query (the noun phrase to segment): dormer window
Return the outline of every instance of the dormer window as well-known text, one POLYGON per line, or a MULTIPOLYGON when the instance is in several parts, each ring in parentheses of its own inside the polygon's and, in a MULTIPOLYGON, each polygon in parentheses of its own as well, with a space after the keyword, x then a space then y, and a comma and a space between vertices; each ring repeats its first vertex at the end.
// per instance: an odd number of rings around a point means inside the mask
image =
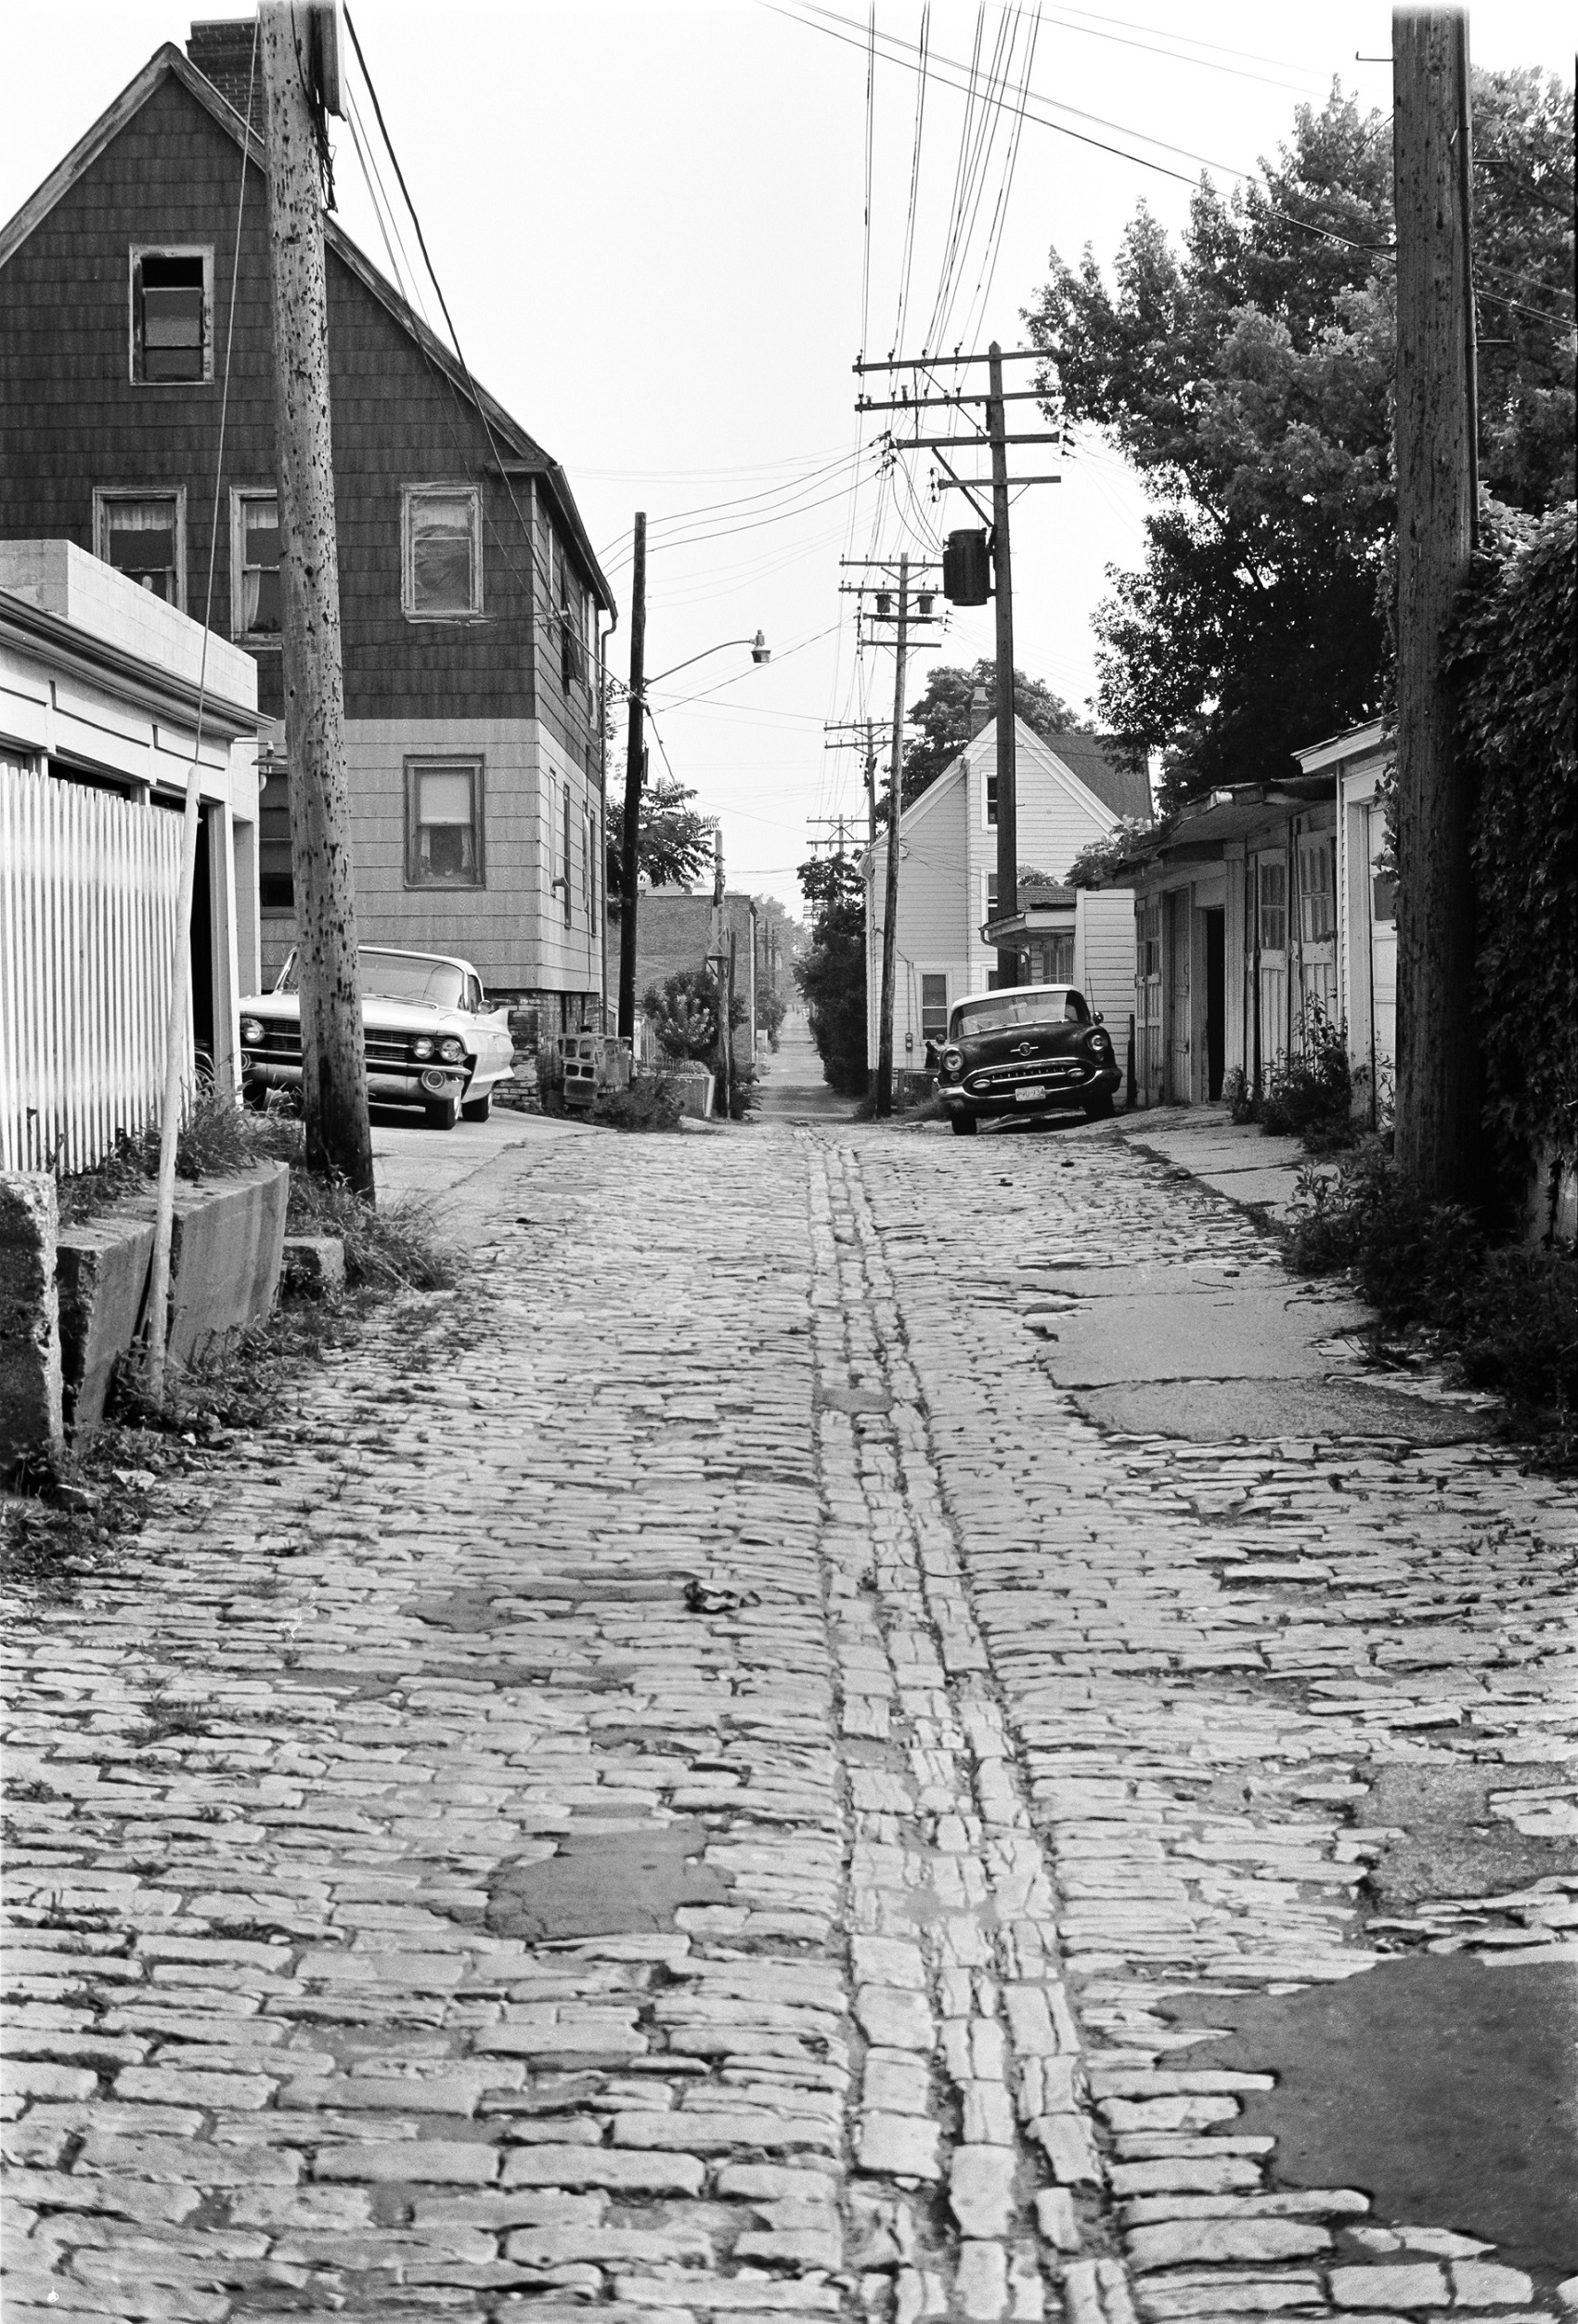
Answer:
POLYGON ((210 248, 162 249, 133 248, 131 254, 131 379, 137 384, 189 384, 209 383, 213 377, 212 315, 213 253, 210 248))

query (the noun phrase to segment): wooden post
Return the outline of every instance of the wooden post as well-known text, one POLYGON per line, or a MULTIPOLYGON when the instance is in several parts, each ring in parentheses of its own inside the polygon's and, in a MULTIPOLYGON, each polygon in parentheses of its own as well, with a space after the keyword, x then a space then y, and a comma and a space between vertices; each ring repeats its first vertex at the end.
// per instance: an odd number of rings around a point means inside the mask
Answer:
POLYGON ((640 798, 644 768, 644 662, 646 533, 645 513, 635 515, 627 746, 623 820, 618 1031, 620 1037, 634 1040, 640 798))
POLYGON ((314 113, 297 52, 307 30, 289 0, 261 0, 259 24, 267 127, 269 244, 272 274, 283 661, 307 1162, 310 1167, 335 1170, 369 1201, 374 1191, 348 802, 318 147, 314 113))
POLYGON ((878 1118, 889 1118, 892 1112, 896 947, 902 792, 902 751, 909 608, 909 560, 907 552, 900 557, 896 645, 895 695, 892 729, 879 1026, 879 1045, 874 1110, 878 1118))
MULTIPOLYGON (((989 397, 987 418, 991 448, 993 517, 993 556, 996 640, 995 691, 997 803, 997 898, 994 917, 1014 916, 1017 909, 1016 749, 1015 720, 1013 593, 1010 538, 1010 517, 1002 355, 996 341, 989 348, 989 397)), ((1009 946, 997 951, 999 986, 1014 986, 1018 980, 1018 949, 1009 946)))
POLYGON ((1454 8, 1395 8, 1393 14, 1397 330, 1395 450, 1398 504, 1397 645, 1398 1052, 1395 1151, 1399 1164, 1424 1194, 1472 1201, 1479 1191, 1479 1073, 1470 1018, 1475 914, 1469 855, 1471 785, 1454 751, 1451 714, 1441 672, 1442 631, 1468 572, 1474 519, 1469 266, 1466 237, 1467 33, 1463 15, 1454 8))

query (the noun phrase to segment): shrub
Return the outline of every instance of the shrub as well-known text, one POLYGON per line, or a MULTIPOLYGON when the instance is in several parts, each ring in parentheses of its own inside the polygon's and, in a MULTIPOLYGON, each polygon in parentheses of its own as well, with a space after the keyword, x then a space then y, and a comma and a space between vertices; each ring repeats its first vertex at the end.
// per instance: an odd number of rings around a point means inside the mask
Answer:
POLYGON ((680 1095, 670 1079, 661 1075, 634 1079, 627 1089, 600 1092, 590 1110, 589 1120, 597 1125, 628 1132, 670 1132, 677 1129, 682 1111, 680 1095))
POLYGON ((1258 1111, 1265 1134, 1299 1134, 1308 1150, 1320 1152, 1352 1145, 1355 1135, 1352 1120, 1352 1089, 1345 1026, 1335 1024, 1318 1004, 1310 1003, 1303 1013, 1300 1049, 1274 1059, 1258 1111))
MULTIPOLYGON (((299 1118, 273 1105, 262 1114, 246 1110, 230 1093, 207 1085, 200 1087, 186 1109, 176 1142, 176 1175, 188 1180, 239 1174, 263 1160, 280 1159, 299 1167, 304 1156, 304 1134, 299 1118)), ((93 1170, 58 1178, 58 1194, 61 1225, 78 1225, 130 1194, 145 1190, 158 1174, 161 1136, 157 1120, 134 1132, 119 1131, 110 1152, 93 1170)))
POLYGON ((760 1105, 761 1098, 760 1077, 757 1066, 747 1059, 736 1058, 729 1096, 729 1118, 734 1121, 743 1121, 760 1105))
POLYGON ((1300 1176, 1287 1255, 1300 1274, 1351 1271, 1362 1294, 1377 1308, 1382 1331, 1423 1330, 1440 1336, 1464 1379, 1505 1397, 1511 1434, 1538 1443, 1550 1464, 1568 1468, 1578 1462, 1578 1266, 1571 1248, 1536 1251, 1491 1247, 1474 1215, 1463 1206, 1427 1200, 1397 1168, 1383 1139, 1370 1136, 1344 1158, 1335 1174, 1308 1165, 1300 1176))

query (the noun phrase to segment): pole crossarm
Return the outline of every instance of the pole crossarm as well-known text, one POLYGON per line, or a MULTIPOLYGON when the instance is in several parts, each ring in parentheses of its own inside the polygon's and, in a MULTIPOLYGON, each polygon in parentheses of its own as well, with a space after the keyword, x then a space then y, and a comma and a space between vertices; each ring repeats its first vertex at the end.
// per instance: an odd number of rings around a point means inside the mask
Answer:
POLYGON ((1063 443, 1062 430, 1005 434, 993 437, 984 431, 964 437, 924 438, 901 441, 889 437, 891 448, 895 452, 948 449, 966 448, 984 448, 994 441, 1005 445, 1063 443))
MULTIPOLYGON (((937 483, 935 489, 990 490, 991 479, 964 479, 950 475, 937 483)), ((1021 487, 1042 484, 1059 484, 1065 480, 1061 473, 1044 473, 1040 474, 1026 476, 1010 476, 1007 481, 1011 490, 1021 487)))
MULTIPOLYGON (((899 560, 840 558, 839 565, 842 569, 873 569, 896 575, 899 569, 899 560)), ((908 566, 912 576, 919 572, 941 571, 941 562, 937 560, 930 561, 912 560, 908 566)))
MULTIPOLYGON (((990 399, 987 395, 960 393, 952 396, 921 396, 879 400, 862 396, 857 399, 856 411, 873 412, 888 410, 902 411, 938 408, 957 408, 973 404, 987 405, 990 399)), ((1051 401, 1054 397, 1041 389, 1005 391, 1002 401, 1020 400, 1051 401)))
MULTIPOLYGON (((861 375, 912 370, 936 370, 986 364, 994 359, 989 355, 925 355, 908 358, 891 357, 879 361, 857 360, 851 368, 855 374, 861 375)), ((1000 362, 1025 360, 1049 362, 1054 358, 1046 349, 1027 348, 1001 352, 996 359, 1000 362)))

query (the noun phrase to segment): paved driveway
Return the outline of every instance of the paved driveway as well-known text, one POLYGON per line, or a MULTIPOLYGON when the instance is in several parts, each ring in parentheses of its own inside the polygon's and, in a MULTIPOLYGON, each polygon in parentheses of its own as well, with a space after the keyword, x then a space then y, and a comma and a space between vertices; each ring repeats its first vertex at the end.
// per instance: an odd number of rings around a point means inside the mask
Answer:
POLYGON ((676 2324, 768 2315, 1163 2324, 1181 2318, 1546 2316, 1577 2264, 1568 2038, 1575 1914, 1572 1500, 1470 1436, 1455 1410, 1366 1380, 1337 1308, 1285 1281, 1248 1216, 1100 1127, 977 1142, 845 1127, 632 1138, 502 1119, 485 1131, 379 1133, 384 1181, 433 1188, 474 1262, 458 1292, 411 1301, 309 1380, 270 1429, 163 1487, 137 1551, 68 1603, 22 1608, 14 1627, 6 2321, 338 2315, 676 2324), (1212 1436, 1180 1405, 1190 1386, 1218 1396, 1212 1436))

